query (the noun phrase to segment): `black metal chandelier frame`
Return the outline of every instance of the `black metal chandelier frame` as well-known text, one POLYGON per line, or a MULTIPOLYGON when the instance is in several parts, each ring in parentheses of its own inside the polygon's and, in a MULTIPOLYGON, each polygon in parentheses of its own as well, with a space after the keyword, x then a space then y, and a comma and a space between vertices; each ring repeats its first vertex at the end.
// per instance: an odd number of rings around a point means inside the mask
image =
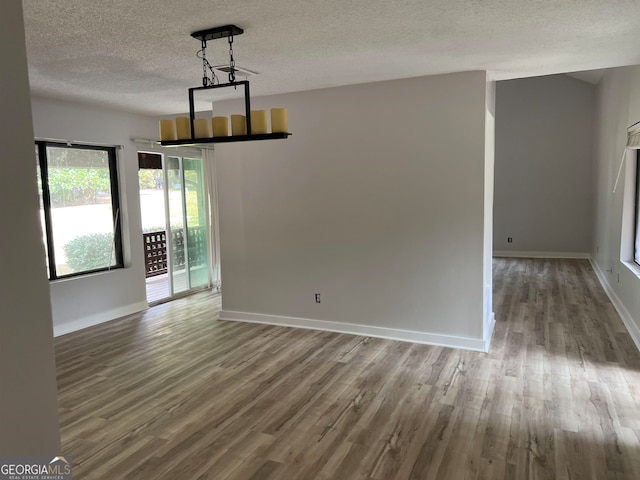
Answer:
POLYGON ((251 119, 250 89, 248 80, 236 81, 235 76, 235 64, 232 47, 233 37, 244 33, 243 29, 234 25, 226 25, 192 33, 191 36, 201 41, 203 57, 203 86, 188 88, 191 139, 182 140, 172 140, 159 142, 164 146, 178 146, 217 143, 223 143, 279 139, 286 139, 292 133, 284 132, 252 134, 251 119), (225 88, 230 87, 236 88, 243 87, 246 125, 246 135, 237 135, 206 138, 195 138, 195 101, 194 97, 196 92, 200 91, 225 88), (206 42, 214 39, 228 38, 230 47, 230 62, 229 83, 215 83, 215 73, 212 79, 208 78, 206 72, 207 68, 212 69, 206 59, 206 42))

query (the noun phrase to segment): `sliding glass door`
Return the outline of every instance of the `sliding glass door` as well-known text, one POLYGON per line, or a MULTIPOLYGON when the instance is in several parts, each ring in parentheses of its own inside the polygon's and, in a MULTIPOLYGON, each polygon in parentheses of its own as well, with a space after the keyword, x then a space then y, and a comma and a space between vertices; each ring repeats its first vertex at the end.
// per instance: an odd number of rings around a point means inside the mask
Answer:
POLYGON ((205 286, 209 284, 209 269, 207 215, 203 164, 201 159, 183 158, 183 163, 185 211, 185 226, 187 234, 187 242, 188 276, 190 288, 196 288, 205 286))
POLYGON ((167 242, 169 270, 171 274, 172 291, 175 294, 183 292, 189 289, 186 272, 187 262, 185 239, 185 228, 184 195, 185 191, 182 168, 182 157, 166 157, 165 167, 166 167, 168 214, 169 218, 168 229, 167 242))
MULTIPOLYGON (((163 251, 166 270, 163 277, 166 284, 166 299, 184 292, 205 287, 210 284, 209 269, 207 210, 202 159, 177 156, 164 156, 157 154, 158 159, 162 159, 163 179, 163 205, 157 205, 155 212, 162 210, 165 214, 164 233, 153 238, 164 238, 163 251)), ((162 280, 155 271, 147 274, 147 300, 152 303, 162 299, 149 296, 150 284, 156 284, 162 280)), ((145 211, 143 207, 142 218, 144 227, 145 211)), ((145 239, 145 248, 149 250, 148 246, 149 240, 145 239)), ((154 245, 154 253, 157 257, 158 247, 154 245)))
POLYGON ((167 157, 166 165, 168 201, 170 236, 170 260, 172 272, 173 290, 176 293, 208 285, 209 281, 206 212, 203 169, 201 159, 181 157, 167 157))

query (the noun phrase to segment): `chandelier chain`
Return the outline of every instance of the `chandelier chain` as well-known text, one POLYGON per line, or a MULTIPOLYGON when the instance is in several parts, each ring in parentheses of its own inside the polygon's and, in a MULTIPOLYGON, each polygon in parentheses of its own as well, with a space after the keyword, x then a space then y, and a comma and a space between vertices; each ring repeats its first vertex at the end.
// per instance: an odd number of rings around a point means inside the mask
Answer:
POLYGON ((228 39, 229 47, 230 66, 229 77, 229 82, 231 83, 235 83, 236 78, 235 73, 235 61, 233 53, 233 44, 234 38, 233 40, 233 35, 229 35, 228 39))
POLYGON ((202 83, 203 81, 203 86, 208 86, 209 82, 208 74, 207 69, 207 64, 208 62, 206 58, 206 41, 202 39, 202 48, 201 53, 202 51, 203 69, 203 76, 202 83))
POLYGON ((207 59, 206 56, 206 41, 202 40, 202 46, 201 50, 197 52, 197 57, 202 59, 203 63, 203 75, 202 82, 204 87, 214 85, 219 83, 217 76, 213 67, 207 59), (208 72, 210 72, 210 77, 208 73, 208 72))

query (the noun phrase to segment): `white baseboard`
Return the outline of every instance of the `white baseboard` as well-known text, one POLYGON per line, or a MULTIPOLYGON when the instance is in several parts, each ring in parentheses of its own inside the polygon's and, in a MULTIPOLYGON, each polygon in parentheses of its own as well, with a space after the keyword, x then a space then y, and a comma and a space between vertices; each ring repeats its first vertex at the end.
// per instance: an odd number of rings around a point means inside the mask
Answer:
POLYGON ((492 312, 485 320, 485 324, 483 329, 484 339, 484 347, 482 351, 487 352, 489 351, 490 345, 496 322, 495 319, 495 314, 496 313, 492 312))
POLYGON ((77 331, 109 321, 135 313, 137 313, 147 309, 149 307, 145 301, 124 306, 71 321, 56 325, 53 326, 54 337, 56 337, 77 331))
MULTIPOLYGON (((486 352, 488 349, 491 338, 479 339, 397 329, 312 319, 269 315, 234 311, 222 310, 220 314, 220 320, 276 325, 281 326, 327 331, 410 342, 416 343, 486 352)), ((496 320, 490 321, 489 325, 491 333, 496 320)), ((490 331, 485 328, 485 332, 490 331)))
POLYGON ((591 259, 591 254, 584 252, 556 252, 534 251, 512 251, 496 250, 492 253, 494 257, 511 258, 557 258, 580 259, 591 259))
POLYGON ((627 330, 639 351, 640 349, 640 329, 635 322, 633 318, 613 289, 610 284, 605 273, 595 261, 592 258, 590 262, 605 292, 621 318, 627 330))

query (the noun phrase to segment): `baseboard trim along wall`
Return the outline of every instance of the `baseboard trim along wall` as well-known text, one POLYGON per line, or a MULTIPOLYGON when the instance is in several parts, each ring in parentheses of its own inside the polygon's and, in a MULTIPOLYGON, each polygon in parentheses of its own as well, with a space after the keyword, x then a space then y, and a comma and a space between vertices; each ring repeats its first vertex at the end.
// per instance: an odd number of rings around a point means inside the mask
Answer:
POLYGON ((555 252, 533 251, 505 251, 496 250, 492 253, 494 257, 509 258, 558 258, 581 259, 590 259, 591 257, 589 253, 581 252, 555 252))
POLYGON ((492 315, 486 330, 487 338, 479 339, 436 334, 380 327, 312 319, 280 316, 223 310, 220 314, 220 320, 264 324, 327 331, 417 343, 485 352, 488 350, 495 321, 492 315))
POLYGON ((146 310, 148 306, 146 302, 140 302, 128 305, 89 316, 57 325, 53 327, 54 333, 54 337, 56 337, 77 331, 109 321, 146 310))
POLYGON ((495 313, 491 311, 491 314, 485 319, 485 323, 483 331, 485 336, 484 341, 484 348, 481 350, 484 352, 488 352, 490 347, 491 342, 496 323, 495 317, 495 313))
POLYGON ((613 289, 610 284, 605 273, 596 262, 592 258, 591 264, 602 286, 614 307, 618 313, 637 348, 640 350, 640 330, 634 321, 633 318, 613 289))

